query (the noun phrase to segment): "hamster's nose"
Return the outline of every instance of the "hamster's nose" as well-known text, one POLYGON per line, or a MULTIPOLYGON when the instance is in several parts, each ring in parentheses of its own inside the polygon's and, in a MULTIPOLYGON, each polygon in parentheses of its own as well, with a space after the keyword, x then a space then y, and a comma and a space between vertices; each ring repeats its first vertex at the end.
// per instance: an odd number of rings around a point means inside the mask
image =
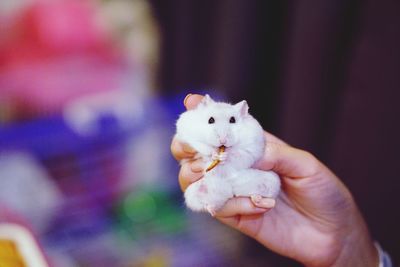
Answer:
POLYGON ((221 145, 225 145, 227 141, 226 137, 222 137, 221 139, 220 137, 220 141, 221 145))

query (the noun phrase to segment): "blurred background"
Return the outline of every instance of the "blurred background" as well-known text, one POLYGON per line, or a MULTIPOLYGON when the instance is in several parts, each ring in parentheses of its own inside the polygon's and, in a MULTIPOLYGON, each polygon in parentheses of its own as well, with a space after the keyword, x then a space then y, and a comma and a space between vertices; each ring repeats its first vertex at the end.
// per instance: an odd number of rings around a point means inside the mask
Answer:
POLYGON ((0 262, 9 266, 29 266, 25 258, 9 248, 14 245, 11 236, 2 237, 1 224, 17 224, 28 230, 50 266, 300 266, 294 262, 274 254, 250 239, 202 214, 195 214, 186 210, 177 181, 178 165, 171 157, 169 147, 178 114, 183 111, 182 100, 187 93, 208 93, 217 98, 234 102, 245 99, 249 102, 250 111, 266 129, 295 146, 311 151, 334 171, 351 190, 365 217, 374 238, 389 252, 397 263, 400 259, 400 220, 396 190, 400 186, 397 166, 400 161, 399 91, 400 85, 400 1, 343 1, 246 1, 242 0, 200 1, 170 0, 1 0, 0 5, 0 262))

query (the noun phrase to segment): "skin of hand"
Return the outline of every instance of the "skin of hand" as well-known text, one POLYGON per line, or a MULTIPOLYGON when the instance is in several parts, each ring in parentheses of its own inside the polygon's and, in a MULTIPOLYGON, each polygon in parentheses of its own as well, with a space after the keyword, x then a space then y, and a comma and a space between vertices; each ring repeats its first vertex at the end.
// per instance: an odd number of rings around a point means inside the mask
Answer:
MULTIPOLYGON (((282 190, 276 201, 266 198, 261 200, 261 204, 257 208, 249 198, 237 197, 230 199, 221 210, 216 213, 215 217, 222 222, 246 234, 277 253, 294 259, 308 266, 324 267, 329 266, 351 267, 364 266, 378 267, 378 254, 369 233, 365 222, 356 205, 350 192, 340 180, 325 166, 312 155, 307 152, 290 146, 271 134, 265 132, 267 140, 264 156, 254 167, 263 170, 272 170, 280 175, 282 183, 282 190)), ((205 167, 198 161, 192 160, 182 165, 179 175, 179 182, 183 191, 192 183, 202 178, 205 167)), ((187 145, 179 142, 174 138, 171 145, 172 153, 177 160, 193 158, 196 152, 187 145)), ((185 98, 184 103, 187 109, 194 108, 204 96, 190 94, 185 98)))

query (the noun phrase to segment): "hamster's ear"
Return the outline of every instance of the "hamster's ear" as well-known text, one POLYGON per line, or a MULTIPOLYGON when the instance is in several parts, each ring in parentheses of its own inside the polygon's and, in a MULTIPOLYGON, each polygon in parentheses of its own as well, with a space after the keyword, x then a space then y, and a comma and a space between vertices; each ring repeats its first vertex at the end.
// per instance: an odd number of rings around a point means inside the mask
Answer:
POLYGON ((200 102, 199 105, 200 106, 206 106, 212 103, 214 103, 214 101, 207 93, 200 102))
POLYGON ((239 112, 242 116, 244 116, 248 114, 249 107, 246 101, 244 100, 234 105, 235 107, 239 112))

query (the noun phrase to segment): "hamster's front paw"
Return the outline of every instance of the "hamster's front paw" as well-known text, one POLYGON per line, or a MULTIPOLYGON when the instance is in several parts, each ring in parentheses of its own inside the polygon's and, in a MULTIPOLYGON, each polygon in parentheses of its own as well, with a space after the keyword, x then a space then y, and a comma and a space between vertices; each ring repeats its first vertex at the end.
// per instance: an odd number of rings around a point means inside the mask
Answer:
POLYGON ((219 153, 217 151, 213 151, 211 157, 211 158, 213 161, 218 160, 219 160, 219 153))
POLYGON ((227 152, 223 152, 219 154, 219 160, 222 165, 225 161, 226 161, 228 156, 227 152))
POLYGON ((214 152, 216 151, 213 152, 211 157, 213 161, 217 160, 221 162, 219 163, 223 163, 227 160, 228 154, 225 152, 214 152))

